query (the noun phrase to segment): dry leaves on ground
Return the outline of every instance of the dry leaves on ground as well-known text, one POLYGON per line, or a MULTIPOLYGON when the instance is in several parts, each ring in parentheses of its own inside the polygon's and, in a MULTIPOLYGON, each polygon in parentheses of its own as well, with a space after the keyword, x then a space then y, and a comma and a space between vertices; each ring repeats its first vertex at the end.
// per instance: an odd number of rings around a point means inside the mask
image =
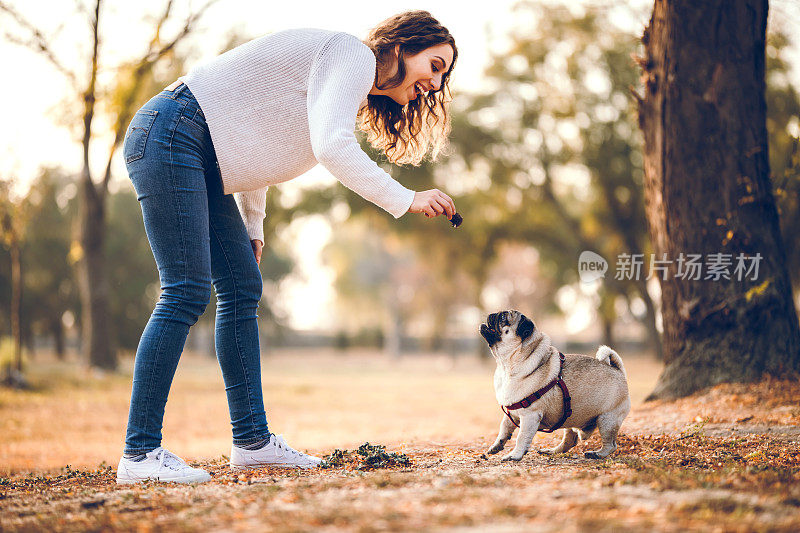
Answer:
MULTIPOLYGON (((247 529, 258 527, 279 531, 306 531, 324 528, 368 531, 383 530, 422 530, 457 527, 461 530, 540 530, 626 529, 747 531, 751 530, 800 531, 800 463, 798 413, 800 386, 796 381, 770 379, 754 385, 721 385, 696 396, 673 402, 652 402, 635 409, 624 426, 616 454, 604 461, 585 460, 581 452, 600 446, 596 435, 570 453, 547 457, 531 452, 518 464, 501 463, 496 457, 480 458, 487 444, 474 442, 433 443, 394 450, 371 447, 362 454, 355 451, 329 455, 330 468, 305 471, 266 468, 239 473, 230 471, 225 457, 199 463, 212 472, 212 482, 190 487, 158 483, 129 487, 115 486, 113 469, 105 465, 93 470, 77 470, 67 467, 59 471, 0 478, 0 527, 4 530, 44 529, 55 530, 247 529), (363 468, 371 452, 378 458, 372 468, 363 468), (406 458, 390 466, 387 457, 406 458)), ((534 447, 549 447, 556 435, 535 440, 534 447)))

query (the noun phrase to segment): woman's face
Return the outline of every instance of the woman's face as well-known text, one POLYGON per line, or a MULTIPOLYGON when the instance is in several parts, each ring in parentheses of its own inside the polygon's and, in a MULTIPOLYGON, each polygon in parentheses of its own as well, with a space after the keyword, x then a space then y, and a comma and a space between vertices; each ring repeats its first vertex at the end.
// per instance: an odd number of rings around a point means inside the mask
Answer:
MULTIPOLYGON (((430 90, 440 90, 443 76, 449 69, 453 60, 454 51, 450 44, 442 43, 430 47, 412 56, 405 56, 406 75, 404 80, 396 87, 380 90, 373 88, 372 94, 382 94, 391 98, 400 105, 405 105, 417 98, 422 94, 427 94, 430 90)), ((385 79, 392 77, 397 71, 397 64, 395 63, 393 70, 385 79)))

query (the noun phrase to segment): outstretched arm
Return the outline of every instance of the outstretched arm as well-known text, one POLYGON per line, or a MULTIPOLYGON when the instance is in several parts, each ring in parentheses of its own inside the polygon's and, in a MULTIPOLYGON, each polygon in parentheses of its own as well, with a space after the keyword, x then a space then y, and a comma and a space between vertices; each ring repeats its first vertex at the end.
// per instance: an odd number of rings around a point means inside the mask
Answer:
POLYGON ((311 143, 316 158, 324 166, 344 185, 371 202, 383 208, 397 218, 407 212, 425 213, 429 218, 444 214, 449 220, 455 212, 455 205, 450 197, 437 189, 415 192, 404 187, 376 164, 359 146, 354 132, 356 118, 359 108, 372 86, 375 74, 375 57, 369 49, 354 37, 344 34, 334 37, 316 60, 309 80, 308 93, 308 107, 311 143))

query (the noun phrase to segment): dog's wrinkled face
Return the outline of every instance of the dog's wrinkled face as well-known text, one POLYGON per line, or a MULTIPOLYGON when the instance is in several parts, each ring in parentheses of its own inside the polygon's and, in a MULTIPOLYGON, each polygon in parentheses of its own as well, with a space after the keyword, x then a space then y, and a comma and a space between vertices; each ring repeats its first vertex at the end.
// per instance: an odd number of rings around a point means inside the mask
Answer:
POLYGON ((480 332, 493 351, 495 348, 517 346, 523 342, 532 335, 535 329, 534 323, 519 311, 513 310, 490 314, 487 318, 486 323, 481 325, 480 332))

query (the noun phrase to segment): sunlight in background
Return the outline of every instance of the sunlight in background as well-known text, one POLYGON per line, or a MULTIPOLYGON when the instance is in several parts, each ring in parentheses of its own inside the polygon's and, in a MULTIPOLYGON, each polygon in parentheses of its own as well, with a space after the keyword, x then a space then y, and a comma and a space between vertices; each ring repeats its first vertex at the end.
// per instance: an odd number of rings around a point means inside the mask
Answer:
POLYGON ((289 248, 296 263, 295 271, 280 283, 280 291, 289 305, 282 305, 282 302, 275 302, 288 313, 289 322, 295 329, 302 330, 320 329, 320 326, 330 323, 330 313, 333 308, 334 291, 332 285, 334 281, 334 272, 321 261, 321 252, 331 237, 332 228, 325 218, 320 215, 314 215, 303 219, 294 221, 287 229, 282 238, 298 245, 289 248))

